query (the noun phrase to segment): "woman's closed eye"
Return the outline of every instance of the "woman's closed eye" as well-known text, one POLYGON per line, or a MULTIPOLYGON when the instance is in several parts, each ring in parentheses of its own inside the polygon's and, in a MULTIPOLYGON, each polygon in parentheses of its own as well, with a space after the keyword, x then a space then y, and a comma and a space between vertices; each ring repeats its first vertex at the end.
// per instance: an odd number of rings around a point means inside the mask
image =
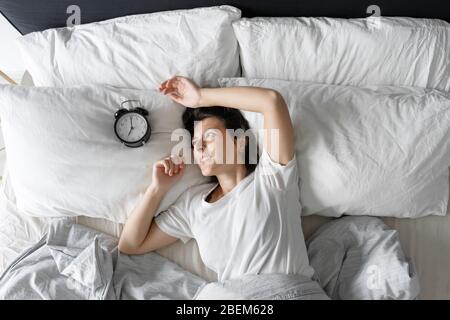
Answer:
POLYGON ((200 145, 201 146, 204 146, 205 142, 206 143, 214 142, 215 141, 217 137, 217 133, 213 130, 211 130, 204 133, 202 138, 193 138, 192 141, 192 147, 193 145, 194 149, 198 149, 200 145))
POLYGON ((204 134, 203 141, 208 142, 213 142, 216 138, 217 135, 216 134, 214 131, 209 131, 204 134))
POLYGON ((201 148, 203 143, 202 139, 197 138, 193 138, 195 139, 192 139, 192 145, 195 150, 200 150, 201 148))

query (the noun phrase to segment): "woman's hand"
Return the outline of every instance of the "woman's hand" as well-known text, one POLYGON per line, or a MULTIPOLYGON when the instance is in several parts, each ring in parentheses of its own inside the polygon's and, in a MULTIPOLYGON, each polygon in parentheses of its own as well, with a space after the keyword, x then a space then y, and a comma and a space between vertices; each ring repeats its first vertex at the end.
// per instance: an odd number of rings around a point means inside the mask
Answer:
POLYGON ((172 185, 180 179, 184 171, 184 163, 180 161, 175 164, 170 157, 156 162, 153 167, 153 179, 152 183, 147 189, 143 197, 141 202, 137 205, 129 216, 126 222, 119 240, 118 247, 120 252, 128 254, 141 254, 156 250, 175 242, 177 239, 163 232, 153 220, 154 217, 165 195, 172 185))
POLYGON ((165 95, 167 95, 174 101, 187 107, 192 108, 196 108, 200 106, 201 96, 201 89, 195 82, 188 78, 180 76, 176 76, 162 83, 159 88, 159 91, 165 95))
POLYGON ((180 180, 183 174, 185 169, 185 165, 182 160, 174 161, 175 159, 169 157, 155 163, 153 167, 153 171, 152 175, 153 177, 151 187, 163 192, 167 192, 174 184, 180 180))

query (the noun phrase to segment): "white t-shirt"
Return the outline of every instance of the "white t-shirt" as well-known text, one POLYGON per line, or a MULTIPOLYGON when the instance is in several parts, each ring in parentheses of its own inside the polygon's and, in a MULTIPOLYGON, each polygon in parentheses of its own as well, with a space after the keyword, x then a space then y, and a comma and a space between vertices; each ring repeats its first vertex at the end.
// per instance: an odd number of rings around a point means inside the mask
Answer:
POLYGON ((162 231, 185 242, 194 237, 197 241, 203 262, 218 274, 218 280, 222 281, 246 274, 278 273, 287 274, 300 274, 311 278, 314 272, 309 263, 301 223, 301 205, 299 200, 298 173, 295 157, 285 166, 272 161, 267 152, 263 151, 255 171, 246 177, 232 190, 214 203, 208 203, 205 199, 217 185, 216 183, 192 187, 178 199, 176 203, 167 210, 155 217, 155 221, 162 231))

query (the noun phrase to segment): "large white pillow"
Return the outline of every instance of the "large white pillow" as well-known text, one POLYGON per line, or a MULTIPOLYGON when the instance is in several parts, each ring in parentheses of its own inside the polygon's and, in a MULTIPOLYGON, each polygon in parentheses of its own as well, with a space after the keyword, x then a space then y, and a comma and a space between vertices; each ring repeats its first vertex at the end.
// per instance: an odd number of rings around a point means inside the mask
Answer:
MULTIPOLYGON (((252 79, 237 78, 221 80, 223 86, 257 86, 271 88, 280 91, 288 104, 296 135, 295 145, 299 168, 301 197, 305 215, 317 213, 324 216, 357 215, 415 217, 446 214, 449 190, 448 169, 450 162, 450 94, 431 89, 386 87, 371 87, 365 88, 264 79, 252 79)), ((246 111, 245 115, 254 129, 262 128, 263 123, 262 115, 246 111)))
MULTIPOLYGON (((34 88, 15 86, 0 86, 0 113, 7 157, 9 174, 16 198, 18 211, 34 216, 76 216, 81 215, 106 219, 121 223, 125 222, 127 216, 136 205, 151 182, 153 163, 170 154, 171 147, 179 141, 171 142, 171 131, 182 126, 181 115, 184 109, 157 92, 124 89, 96 86, 86 86, 71 88, 34 88), (126 147, 119 142, 113 131, 114 115, 121 101, 128 99, 138 99, 149 112, 149 118, 153 133, 147 144, 143 147, 134 149, 126 147)), ((205 178, 195 166, 188 166, 184 177, 165 197, 159 211, 164 210, 174 202, 188 187, 204 182, 205 178)))
POLYGON ((231 23, 240 18, 241 13, 239 9, 229 6, 217 6, 187 10, 179 10, 123 17, 110 20, 67 28, 50 29, 45 31, 28 34, 18 40, 18 45, 22 52, 25 65, 32 75, 35 85, 40 86, 67 86, 91 84, 106 84, 120 87, 146 89, 157 86, 161 82, 174 75, 179 74, 191 77, 203 85, 216 85, 219 77, 240 75, 238 47, 231 23))
POLYGON ((372 17, 364 19, 303 18, 264 18, 242 19, 232 24, 239 42, 243 76, 251 78, 272 78, 358 86, 376 85, 414 86, 440 89, 450 91, 450 24, 441 20, 386 17, 372 17))

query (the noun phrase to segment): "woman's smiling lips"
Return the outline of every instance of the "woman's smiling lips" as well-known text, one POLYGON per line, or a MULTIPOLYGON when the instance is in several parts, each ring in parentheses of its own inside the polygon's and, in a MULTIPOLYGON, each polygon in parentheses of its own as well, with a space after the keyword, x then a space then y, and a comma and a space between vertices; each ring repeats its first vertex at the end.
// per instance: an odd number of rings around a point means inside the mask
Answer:
POLYGON ((212 162, 212 158, 209 154, 205 153, 203 153, 200 159, 201 163, 210 163, 212 162))

